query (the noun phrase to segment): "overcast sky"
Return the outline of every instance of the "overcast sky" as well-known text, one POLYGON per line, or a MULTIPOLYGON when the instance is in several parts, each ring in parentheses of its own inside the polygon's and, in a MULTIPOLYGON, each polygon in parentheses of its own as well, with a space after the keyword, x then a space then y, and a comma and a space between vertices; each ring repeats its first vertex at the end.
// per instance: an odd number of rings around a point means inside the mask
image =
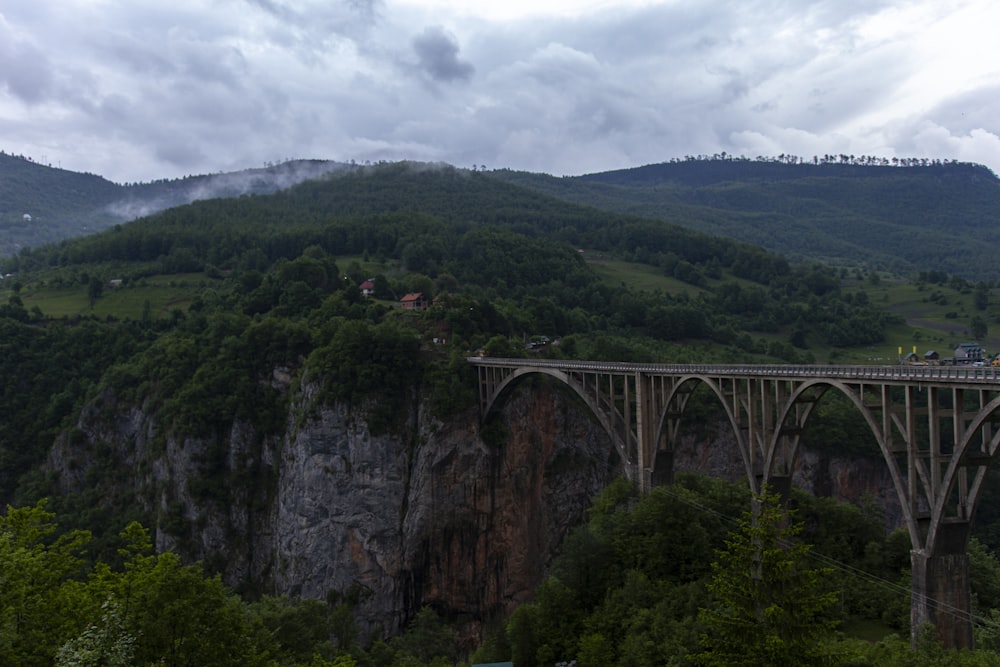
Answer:
POLYGON ((725 153, 748 156, 845 154, 953 159, 982 163, 1000 174, 1000 3, 995 0, 741 0, 723 3, 701 0, 123 0, 0 0, 0 149, 67 169, 96 173, 120 183, 256 167, 288 158, 317 158, 356 162, 407 159, 574 174, 649 164, 691 154, 725 153))

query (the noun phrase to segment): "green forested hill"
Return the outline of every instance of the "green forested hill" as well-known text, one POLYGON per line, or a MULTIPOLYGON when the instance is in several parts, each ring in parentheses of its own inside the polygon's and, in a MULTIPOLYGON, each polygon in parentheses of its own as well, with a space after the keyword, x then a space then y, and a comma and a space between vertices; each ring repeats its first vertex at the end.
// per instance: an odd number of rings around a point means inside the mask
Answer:
MULTIPOLYGON (((996 221, 1000 212, 1000 181, 985 167, 963 163, 826 156, 807 162, 791 156, 753 160, 716 157, 688 159, 569 178, 502 170, 473 174, 458 170, 465 177, 486 175, 588 207, 666 221, 683 227, 760 246, 796 262, 808 261, 909 275, 921 271, 942 271, 976 281, 1000 278, 992 250, 1000 239, 996 221)), ((69 237, 85 235, 123 221, 200 199, 270 193, 331 171, 355 170, 355 166, 320 160, 298 160, 258 169, 125 185, 114 184, 99 177, 44 166, 23 157, 0 153, 0 257, 69 237)), ((363 204, 351 193, 337 203, 316 199, 343 216, 354 208, 370 212, 377 194, 383 212, 410 208, 419 191, 378 191, 376 183, 363 204)), ((505 195, 497 189, 495 207, 481 208, 480 214, 502 222, 505 195)), ((460 200, 446 206, 460 211, 464 188, 452 187, 448 195, 460 200)), ((556 212, 550 205, 540 205, 536 213, 547 216, 556 212)), ((447 169, 445 165, 421 165, 428 171, 447 169)))
POLYGON ((21 157, 0 152, 0 256, 12 254, 24 246, 34 246, 57 241, 66 237, 84 235, 105 227, 115 219, 101 210, 121 196, 121 187, 96 175, 79 173, 42 165, 21 157))
MULTIPOLYGON (((446 288, 522 308, 524 299, 534 299, 533 319, 518 318, 520 331, 564 335, 627 326, 631 333, 662 340, 700 339, 739 346, 746 354, 788 344, 801 350, 820 349, 826 359, 837 349, 884 343, 890 326, 903 322, 864 294, 857 297, 842 288, 848 273, 813 265, 791 266, 784 258, 748 244, 711 236, 663 221, 569 203, 482 172, 471 172, 442 165, 395 163, 341 172, 276 194, 198 201, 100 233, 27 252, 9 260, 9 268, 30 276, 44 269, 54 273, 47 284, 69 286, 87 272, 90 279, 137 281, 152 275, 198 272, 227 276, 231 283, 246 271, 268 272, 280 261, 294 262, 312 245, 335 257, 368 257, 379 271, 421 276, 446 288), (597 272, 612 258, 631 262, 689 289, 656 291, 645 288, 641 276, 609 284, 597 272)), ((311 290, 330 289, 333 276, 305 281, 311 290)), ((970 314, 956 307, 953 319, 967 327, 970 314)), ((264 298, 263 307, 281 297, 281 284, 264 298)), ((797 356, 793 348, 772 355, 791 360, 797 356)), ((959 280, 954 289, 971 291, 971 286, 959 280)), ((924 309, 909 306, 906 317, 924 309)), ((371 275, 352 276, 358 283, 371 275)))
POLYGON ((270 193, 321 174, 348 168, 345 164, 319 160, 296 160, 261 168, 229 173, 202 175, 177 179, 121 185, 92 174, 78 173, 37 163, 26 157, 13 155, 0 151, 0 257, 64 239, 91 234, 115 224, 200 199, 270 193))
MULTIPOLYGON (((479 236, 515 238, 527 245, 520 253, 511 249, 511 257, 528 254, 529 238, 555 245, 561 254, 583 248, 646 257, 653 264, 660 262, 734 266, 736 274, 759 281, 790 271, 786 261, 755 247, 691 231, 672 224, 572 204, 482 175, 450 167, 400 163, 353 171, 306 183, 275 195, 212 200, 175 208, 108 232, 46 248, 17 259, 13 266, 22 268, 96 262, 149 262, 165 260, 169 269, 192 270, 206 264, 229 266, 251 251, 266 253, 268 261, 296 257, 308 244, 319 244, 338 255, 373 255, 403 260, 408 271, 436 275, 445 268, 465 273, 478 284, 489 286, 490 262, 484 265, 474 257, 482 244, 473 241, 479 236)), ((512 267, 503 278, 507 284, 537 284, 565 274, 540 261, 530 270, 512 267)), ((693 271, 690 282, 699 283, 693 271)))
POLYGON ((669 221, 693 229, 753 243, 797 261, 808 260, 909 274, 924 270, 940 270, 972 280, 1000 278, 994 250, 1000 240, 1000 180, 985 167, 959 163, 894 166, 888 163, 794 162, 762 160, 694 159, 571 178, 554 178, 546 175, 498 171, 495 176, 577 203, 669 221))

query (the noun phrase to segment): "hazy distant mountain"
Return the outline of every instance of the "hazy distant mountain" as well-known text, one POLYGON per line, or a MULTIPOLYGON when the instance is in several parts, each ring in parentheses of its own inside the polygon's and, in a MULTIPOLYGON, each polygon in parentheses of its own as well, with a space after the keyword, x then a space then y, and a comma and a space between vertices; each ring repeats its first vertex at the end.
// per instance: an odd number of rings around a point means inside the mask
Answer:
POLYGON ((772 160, 693 159, 575 177, 556 178, 543 174, 497 171, 496 176, 568 201, 668 221, 688 228, 759 245, 794 261, 813 260, 840 265, 891 270, 906 273, 923 270, 941 270, 970 279, 999 279, 1000 269, 995 253, 1000 241, 1000 180, 988 169, 980 165, 913 160, 899 163, 844 157, 844 161, 793 162, 772 160))
POLYGON ((237 197, 248 194, 269 194, 323 174, 351 168, 348 164, 322 160, 294 160, 263 168, 126 185, 117 184, 93 174, 84 174, 40 164, 23 157, 0 152, 0 257, 16 253, 25 247, 35 247, 67 238, 89 234, 122 222, 201 199, 237 197))
POLYGON ((68 237, 81 235, 103 228, 116 221, 100 210, 123 195, 122 187, 98 176, 45 166, 21 157, 0 152, 0 256, 13 254, 25 246, 34 246, 68 237))

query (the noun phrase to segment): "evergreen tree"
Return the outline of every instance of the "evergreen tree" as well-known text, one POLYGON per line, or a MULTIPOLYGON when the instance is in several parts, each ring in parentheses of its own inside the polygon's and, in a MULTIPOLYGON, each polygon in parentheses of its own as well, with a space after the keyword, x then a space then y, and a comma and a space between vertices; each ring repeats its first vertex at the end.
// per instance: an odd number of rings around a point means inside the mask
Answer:
POLYGON ((794 540, 802 524, 792 523, 790 512, 783 509, 777 493, 765 491, 754 499, 754 513, 745 515, 738 531, 727 540, 725 549, 717 553, 718 560, 712 565, 713 577, 708 587, 713 599, 712 605, 700 610, 700 618, 708 630, 702 637, 703 652, 698 657, 702 664, 723 666, 790 665, 822 664, 822 639, 836 624, 825 613, 836 601, 836 593, 824 585, 823 578, 830 573, 829 569, 810 568, 807 560, 812 546, 794 540))

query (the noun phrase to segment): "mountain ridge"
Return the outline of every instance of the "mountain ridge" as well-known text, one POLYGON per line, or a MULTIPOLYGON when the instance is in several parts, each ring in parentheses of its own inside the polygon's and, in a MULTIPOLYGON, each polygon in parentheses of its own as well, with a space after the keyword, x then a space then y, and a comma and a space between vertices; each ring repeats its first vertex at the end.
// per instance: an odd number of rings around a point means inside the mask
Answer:
POLYGON ((973 280, 1000 278, 991 249, 1000 239, 994 224, 1000 214, 1000 181, 987 167, 966 163, 937 163, 890 166, 883 164, 788 163, 759 160, 704 159, 665 163, 608 172, 561 178, 525 172, 497 171, 495 176, 567 201, 664 221, 757 245, 795 261, 816 261, 836 265, 909 274, 924 270, 941 270, 973 280))
POLYGON ((323 174, 351 168, 349 164, 328 160, 302 159, 232 172, 198 175, 139 183, 119 184, 94 174, 75 172, 38 163, 29 158, 0 151, 0 257, 68 238, 90 234, 124 222, 195 201, 213 198, 232 198, 250 194, 269 194, 323 174))
MULTIPOLYGON (((389 163, 429 169, 450 168, 460 173, 498 179, 583 207, 668 222, 691 230, 753 244, 797 262, 812 262, 908 275, 927 270, 941 271, 972 280, 1000 280, 991 248, 1000 242, 1000 229, 994 224, 1000 214, 1000 179, 985 166, 970 163, 912 160, 891 162, 885 159, 827 156, 812 162, 784 156, 780 159, 692 158, 569 177, 507 170, 477 171, 427 163, 389 163)), ((0 153, 0 257, 104 228, 197 200, 278 192, 296 184, 335 172, 367 173, 363 166, 326 160, 294 160, 262 168, 125 185, 115 184, 99 176, 46 167, 21 156, 0 153)), ((463 196, 459 185, 453 196, 463 196)))

